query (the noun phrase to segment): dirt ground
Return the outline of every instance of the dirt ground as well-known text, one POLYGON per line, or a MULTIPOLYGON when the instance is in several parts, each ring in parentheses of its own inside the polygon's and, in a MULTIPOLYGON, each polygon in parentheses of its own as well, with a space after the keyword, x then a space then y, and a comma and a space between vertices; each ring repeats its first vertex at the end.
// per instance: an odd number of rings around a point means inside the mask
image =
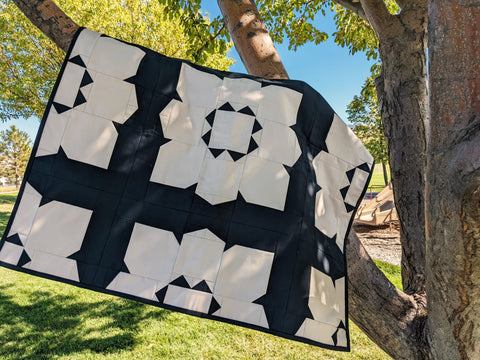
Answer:
POLYGON ((354 224, 353 229, 356 233, 369 254, 374 259, 383 261, 395 265, 400 266, 401 256, 400 233, 399 235, 399 229, 394 226, 383 226, 375 227, 371 226, 354 224))

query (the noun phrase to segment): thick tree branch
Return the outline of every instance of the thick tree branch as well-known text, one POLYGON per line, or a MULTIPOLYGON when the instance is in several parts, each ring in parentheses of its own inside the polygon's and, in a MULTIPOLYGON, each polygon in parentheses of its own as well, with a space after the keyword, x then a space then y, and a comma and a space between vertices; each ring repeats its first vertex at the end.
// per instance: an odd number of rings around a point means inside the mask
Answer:
POLYGON ((426 57, 427 44, 426 39, 426 0, 416 2, 397 16, 390 15, 392 19, 392 27, 380 34, 380 55, 382 59, 382 76, 376 80, 377 94, 381 108, 383 127, 388 142, 389 160, 395 199, 401 227, 402 259, 402 281, 405 292, 409 294, 425 294, 425 211, 424 202, 425 184, 424 177, 426 142, 425 124, 428 120, 428 103, 426 57))
POLYGON ((362 6, 362 5, 359 0, 334 0, 334 2, 344 7, 349 10, 353 11, 355 13, 361 18, 368 22, 368 19, 362 6))
POLYGON ((395 359, 416 359, 423 358, 421 354, 426 348, 423 335, 424 324, 426 320, 426 303, 424 298, 408 295, 395 288, 378 268, 370 257, 354 232, 352 231, 348 237, 346 254, 348 267, 349 315, 353 320, 374 342, 395 359))
POLYGON ((267 29, 259 14, 255 4, 253 0, 218 0, 218 4, 224 18, 227 28, 231 35, 237 50, 248 72, 253 75, 271 79, 287 79, 288 75, 275 48, 267 29))
POLYGON ((29 19, 37 27, 46 35, 60 48, 66 52, 77 30, 80 27, 69 17, 51 0, 14 0, 14 2, 19 8, 29 19))
POLYGON ((389 37, 389 33, 395 33, 396 27, 393 26, 399 24, 394 15, 390 14, 383 0, 360 0, 361 3, 366 15, 369 22, 372 26, 378 37, 381 38, 389 37), (394 27, 392 30, 392 26, 394 27))

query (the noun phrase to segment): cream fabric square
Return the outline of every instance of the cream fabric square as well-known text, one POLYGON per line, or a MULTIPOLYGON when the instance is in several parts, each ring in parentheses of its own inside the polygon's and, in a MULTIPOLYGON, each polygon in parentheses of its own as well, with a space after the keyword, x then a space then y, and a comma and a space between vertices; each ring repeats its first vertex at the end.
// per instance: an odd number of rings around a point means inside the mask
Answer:
POLYGON ((27 249, 27 253, 31 260, 31 261, 23 266, 25 268, 54 276, 79 282, 79 279, 76 261, 63 257, 40 251, 32 250, 27 249))
POLYGON ((249 156, 246 162, 244 171, 240 186, 240 191, 247 202, 269 207, 283 211, 285 204, 289 180, 289 176, 282 164, 251 156, 249 156))
POLYGON ((224 252, 217 280, 214 291, 214 295, 218 295, 246 302, 252 302, 266 293, 269 278, 274 255, 273 253, 237 245, 236 245, 224 252))
POLYGON ((17 233, 22 241, 23 245, 25 245, 40 204, 42 196, 28 183, 26 183, 25 189, 22 197, 12 225, 9 232, 9 237, 17 233))
POLYGON ((195 106, 199 106, 211 109, 215 108, 222 81, 221 79, 214 75, 203 72, 196 69, 189 65, 182 63, 177 87, 177 91, 182 100, 183 101, 195 106))
POLYGON ((22 247, 18 245, 7 242, 5 242, 0 250, 0 261, 13 265, 17 265, 23 252, 23 247, 22 247))
POLYGON ((326 139, 326 143, 329 153, 333 156, 340 158, 354 166, 357 166, 366 162, 370 164, 373 162, 373 158, 361 142, 347 125, 335 114, 335 115, 326 139), (349 144, 349 146, 345 146, 345 142, 349 144))
POLYGON ((85 68, 71 62, 68 62, 65 67, 64 73, 57 89, 56 94, 54 100, 57 103, 71 107, 74 105, 83 76, 84 76, 85 68))
MULTIPOLYGON (((243 169, 243 164, 233 162, 207 158, 204 162, 203 169, 195 192, 205 198, 205 194, 210 195, 217 196, 223 199, 235 200, 237 196, 243 169)), ((207 201, 215 199, 209 198, 207 201)))
POLYGON ((139 223, 135 223, 124 260, 127 267, 132 274, 168 283, 173 268, 179 251, 179 244, 173 233, 160 229, 139 223))
POLYGON ((296 124, 298 110, 303 96, 303 94, 291 89, 281 86, 269 85, 261 88, 261 99, 256 117, 277 122, 289 126, 296 124))
POLYGON ((173 271, 178 274, 189 276, 195 278, 200 282, 202 280, 215 281, 216 279, 225 244, 223 241, 206 239, 190 234, 185 234, 182 239, 181 245, 178 254, 173 271))
POLYGON ((97 40, 91 54, 90 59, 87 65, 88 68, 109 76, 115 77, 121 80, 126 79, 135 75, 141 60, 145 56, 145 52, 137 47, 126 44, 112 38, 106 37, 100 37, 97 40))
POLYGON ((129 83, 110 76, 98 73, 95 77, 89 98, 86 104, 86 112, 96 116, 102 117, 107 120, 114 121, 123 124, 133 112, 129 102, 132 92, 135 92, 135 86, 129 83))
POLYGON ((36 157, 50 155, 58 153, 59 148, 72 111, 68 111, 58 114, 54 107, 52 106, 49 113, 48 117, 43 130, 42 136, 40 140, 39 146, 35 155, 36 157))
POLYGON ((78 54, 82 55, 82 58, 86 58, 90 56, 95 46, 96 42, 101 36, 101 34, 87 29, 83 29, 80 33, 75 43, 75 46, 70 57, 71 58, 78 54))
POLYGON ((218 311, 213 314, 214 315, 251 324, 267 328, 269 327, 268 323, 263 306, 261 305, 237 300, 229 298, 222 298, 218 296, 214 298, 218 300, 221 307, 218 311))
POLYGON ((68 257, 80 249, 92 214, 92 210, 82 208, 58 201, 52 201, 38 208, 26 245, 27 252, 30 250, 38 250, 59 256, 68 257))
POLYGON ((108 291, 109 290, 115 291, 143 298, 150 300, 156 300, 155 293, 158 286, 158 282, 152 279, 143 277, 137 275, 120 272, 114 279, 107 287, 108 291))
POLYGON ((61 145, 69 159, 75 160, 102 168, 107 169, 114 149, 118 134, 114 126, 111 122, 99 117, 74 110, 73 108, 70 120, 67 126, 61 145))
POLYGON ((292 167, 297 160, 301 152, 299 146, 297 138, 293 130, 286 126, 277 122, 271 121, 265 121, 263 125, 262 137, 260 142, 259 157, 272 161, 274 161, 292 167))
POLYGON ((255 109, 257 109, 259 103, 262 99, 261 87, 261 83, 257 81, 249 79, 241 78, 235 79, 224 77, 222 85, 219 100, 219 105, 225 101, 229 102, 230 101, 247 105, 255 109))
POLYGON ((240 113, 227 111, 217 110, 210 140, 209 145, 210 148, 221 149, 227 149, 246 154, 248 150, 251 135, 254 123, 254 117, 240 113))
POLYGON ((160 147, 154 167, 151 176, 150 181, 182 188, 186 188, 198 182, 199 177, 202 170, 203 164, 207 149, 205 145, 193 146, 173 140, 160 147))
POLYGON ((172 139, 192 145, 198 145, 205 120, 205 108, 199 107, 176 101, 173 101, 170 109, 168 124, 164 130, 164 134, 166 138, 172 139))

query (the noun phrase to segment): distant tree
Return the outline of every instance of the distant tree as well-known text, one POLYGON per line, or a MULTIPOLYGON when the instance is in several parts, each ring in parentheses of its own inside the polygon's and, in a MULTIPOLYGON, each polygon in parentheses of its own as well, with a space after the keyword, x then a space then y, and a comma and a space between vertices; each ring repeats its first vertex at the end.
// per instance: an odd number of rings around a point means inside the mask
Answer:
POLYGON ((13 183, 18 187, 25 171, 32 148, 30 140, 27 133, 21 131, 14 126, 11 126, 10 129, 6 130, 0 132, 0 177, 6 178, 9 183, 13 183))
POLYGON ((387 169, 388 159, 388 153, 386 141, 383 130, 383 126, 377 98, 377 94, 375 88, 374 78, 371 76, 367 78, 359 96, 354 96, 354 98, 347 107, 348 120, 354 125, 353 132, 359 137, 375 159, 376 163, 382 164, 385 185, 388 185, 388 173, 387 169))

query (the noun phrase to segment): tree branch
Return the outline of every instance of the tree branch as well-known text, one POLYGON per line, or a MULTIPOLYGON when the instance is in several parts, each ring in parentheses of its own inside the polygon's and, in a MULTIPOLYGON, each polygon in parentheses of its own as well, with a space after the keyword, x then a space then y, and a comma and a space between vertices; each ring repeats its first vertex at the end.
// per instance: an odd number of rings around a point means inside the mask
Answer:
POLYGON ((349 10, 353 11, 355 13, 361 18, 368 22, 368 19, 362 6, 362 5, 359 0, 334 0, 334 2, 344 7, 349 10))
POLYGON ((37 27, 46 35, 60 48, 65 51, 67 51, 75 33, 80 27, 69 17, 51 0, 13 0, 14 2, 19 8, 29 19, 37 27))
POLYGON ((288 75, 275 48, 267 29, 259 13, 253 0, 218 0, 218 4, 223 16, 227 28, 231 35, 237 50, 249 74, 271 79, 288 79, 288 75))
POLYGON ((197 58, 209 44, 213 42, 220 34, 224 29, 225 27, 225 22, 215 34, 211 34, 208 40, 205 41, 195 52, 195 58, 197 58))
POLYGON ((425 298, 417 296, 408 295, 395 288, 378 268, 370 257, 354 232, 352 230, 347 240, 346 252, 348 269, 348 283, 349 315, 359 328, 387 353, 396 359, 417 359, 422 358, 421 354, 426 348, 423 332, 427 312, 425 298))
POLYGON ((393 21, 396 19, 394 15, 390 14, 383 0, 360 0, 362 7, 364 10, 367 17, 368 21, 372 26, 378 37, 381 38, 388 37, 389 29, 394 25, 398 23, 398 21, 393 21))

